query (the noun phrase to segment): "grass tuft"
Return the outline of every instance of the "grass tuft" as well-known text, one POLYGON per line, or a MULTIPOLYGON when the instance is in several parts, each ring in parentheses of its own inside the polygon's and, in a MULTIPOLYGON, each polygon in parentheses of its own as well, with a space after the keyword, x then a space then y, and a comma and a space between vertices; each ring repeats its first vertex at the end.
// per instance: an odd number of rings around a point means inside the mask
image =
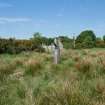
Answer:
POLYGON ((79 62, 77 62, 75 66, 78 71, 82 73, 89 73, 91 69, 92 64, 91 63, 89 60, 83 60, 79 62))
POLYGON ((42 68, 42 64, 41 61, 36 60, 32 59, 28 60, 25 64, 25 68, 26 68, 25 74, 33 76, 37 73, 40 72, 41 68, 42 68))

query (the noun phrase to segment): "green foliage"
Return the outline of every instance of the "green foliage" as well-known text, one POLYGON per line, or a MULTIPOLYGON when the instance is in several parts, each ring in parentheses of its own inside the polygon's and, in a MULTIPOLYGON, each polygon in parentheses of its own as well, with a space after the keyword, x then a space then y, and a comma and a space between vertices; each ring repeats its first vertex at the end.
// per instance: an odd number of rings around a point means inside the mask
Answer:
MULTIPOLYGON (((41 33, 37 32, 35 33, 34 33, 32 38, 28 39, 26 39, 22 40, 13 38, 6 39, 0 38, 0 54, 7 53, 12 54, 16 54, 26 51, 32 51, 41 52, 45 52, 45 49, 41 46, 44 45, 48 46, 50 45, 54 42, 54 38, 49 38, 44 36, 43 37, 41 33)), ((81 31, 80 35, 78 35, 75 41, 75 45, 74 44, 74 39, 72 38, 70 38, 66 36, 60 36, 58 37, 61 41, 65 49, 67 49, 74 48, 74 45, 76 49, 77 48, 91 48, 96 47, 101 48, 105 48, 105 34, 103 37, 103 41, 99 36, 97 39, 93 31, 89 30, 87 30, 82 32, 81 31)))
POLYGON ((49 45, 51 45, 52 41, 53 43, 53 38, 48 38, 44 37, 38 32, 36 32, 33 36, 33 38, 31 38, 32 44, 32 48, 37 50, 34 51, 43 52, 44 52, 44 49, 42 48, 42 44, 49 45))
POLYGON ((43 39, 40 33, 38 32, 36 32, 33 36, 32 41, 36 47, 37 45, 41 46, 42 42, 42 38, 43 39))
POLYGON ((89 36, 86 37, 88 38, 85 38, 82 44, 84 48, 90 48, 94 47, 94 43, 95 44, 93 40, 92 42, 92 38, 89 36))
POLYGON ((68 38, 70 37, 64 36, 59 36, 60 39, 63 44, 65 49, 73 48, 73 39, 68 38))
POLYGON ((38 52, 44 52, 44 50, 41 46, 40 40, 42 39, 38 37, 38 34, 35 39, 35 41, 31 40, 25 40, 11 39, 13 38, 7 39, 0 39, 0 53, 2 54, 3 53, 16 54, 20 53, 24 51, 34 51, 34 50, 38 52))
POLYGON ((102 40, 96 40, 96 47, 101 48, 105 48, 105 42, 102 40))
POLYGON ((87 30, 82 32, 81 32, 79 36, 77 37, 76 41, 81 43, 85 41, 83 40, 86 39, 88 37, 90 37, 92 41, 95 41, 96 39, 96 37, 94 33, 92 32, 94 31, 87 30))
POLYGON ((15 54, 19 53, 23 51, 32 51, 32 42, 29 40, 17 40, 10 38, 12 39, 0 39, 0 53, 4 53, 15 54))
POLYGON ((104 43, 105 41, 105 34, 103 37, 104 43))
POLYGON ((76 41, 76 45, 77 49, 78 47, 83 48, 90 48, 95 47, 96 37, 94 33, 92 32, 94 31, 87 30, 82 32, 81 32, 79 36, 77 37, 76 41))

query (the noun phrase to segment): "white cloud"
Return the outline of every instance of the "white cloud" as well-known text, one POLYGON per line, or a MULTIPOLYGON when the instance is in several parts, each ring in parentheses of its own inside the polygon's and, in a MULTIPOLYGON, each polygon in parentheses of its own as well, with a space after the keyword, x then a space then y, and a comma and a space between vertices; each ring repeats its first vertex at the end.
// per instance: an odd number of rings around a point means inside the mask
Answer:
POLYGON ((14 5, 7 3, 0 3, 0 8, 4 8, 11 7, 14 5))
POLYGON ((10 18, 4 17, 0 17, 0 24, 3 23, 1 24, 5 23, 3 24, 8 23, 13 23, 24 22, 28 22, 32 20, 28 18, 10 18))

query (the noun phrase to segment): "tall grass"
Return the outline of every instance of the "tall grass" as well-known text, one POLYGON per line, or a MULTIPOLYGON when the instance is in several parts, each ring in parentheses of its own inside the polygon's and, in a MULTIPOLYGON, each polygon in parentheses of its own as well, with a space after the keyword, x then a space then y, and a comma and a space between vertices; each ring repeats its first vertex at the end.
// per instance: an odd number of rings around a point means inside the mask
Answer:
POLYGON ((91 50, 85 49, 87 50, 67 50, 62 53, 61 60, 60 64, 57 65, 53 64, 53 62, 52 55, 50 54, 45 53, 41 54, 32 52, 32 53, 24 53, 17 55, 1 55, 0 64, 0 105, 104 105, 105 103, 105 58, 104 54, 105 52, 104 50, 100 51, 96 51, 92 49, 91 50), (12 74, 12 78, 8 78, 11 76, 12 74), (18 74, 22 76, 17 76, 18 74))
POLYGON ((62 82, 61 84, 57 84, 51 88, 49 88, 41 93, 36 99, 37 105, 91 105, 91 102, 90 102, 88 97, 87 96, 83 96, 81 92, 80 91, 78 82, 74 82, 76 83, 74 84, 68 81, 64 81, 66 82, 62 82))
POLYGON ((29 59, 25 64, 26 69, 25 74, 33 76, 37 73, 40 72, 40 71, 42 67, 41 61, 36 60, 32 59, 29 59))
POLYGON ((16 68, 16 64, 13 62, 6 64, 1 64, 0 67, 0 80, 2 80, 9 75, 14 73, 14 72, 16 68))

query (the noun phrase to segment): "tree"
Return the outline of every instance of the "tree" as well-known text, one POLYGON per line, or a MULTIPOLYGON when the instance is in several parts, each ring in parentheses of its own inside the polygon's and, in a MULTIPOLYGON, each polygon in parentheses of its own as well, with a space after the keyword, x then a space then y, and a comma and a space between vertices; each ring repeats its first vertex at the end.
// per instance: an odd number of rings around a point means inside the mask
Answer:
POLYGON ((105 34, 103 37, 103 41, 105 42, 105 34))
POLYGON ((88 37, 84 39, 84 42, 82 42, 82 46, 85 48, 92 48, 94 45, 94 43, 91 37, 90 36, 86 36, 88 37))
POLYGON ((96 46, 95 45, 96 37, 93 31, 89 30, 87 30, 82 32, 81 32, 79 36, 78 36, 76 40, 76 44, 80 46, 78 47, 84 47, 88 48, 96 46))
POLYGON ((64 46, 64 48, 69 49, 69 48, 73 48, 73 39, 68 38, 70 37, 64 36, 59 36, 60 39, 64 46))
POLYGON ((43 44, 42 43, 42 38, 41 33, 37 32, 35 33, 34 34, 32 40, 34 43, 34 44, 39 45, 43 44))
POLYGON ((34 34, 32 39, 31 37, 32 44, 33 42, 32 49, 35 49, 37 51, 44 51, 44 49, 42 47, 43 39, 44 39, 41 34, 42 33, 37 32, 35 33, 34 34))

